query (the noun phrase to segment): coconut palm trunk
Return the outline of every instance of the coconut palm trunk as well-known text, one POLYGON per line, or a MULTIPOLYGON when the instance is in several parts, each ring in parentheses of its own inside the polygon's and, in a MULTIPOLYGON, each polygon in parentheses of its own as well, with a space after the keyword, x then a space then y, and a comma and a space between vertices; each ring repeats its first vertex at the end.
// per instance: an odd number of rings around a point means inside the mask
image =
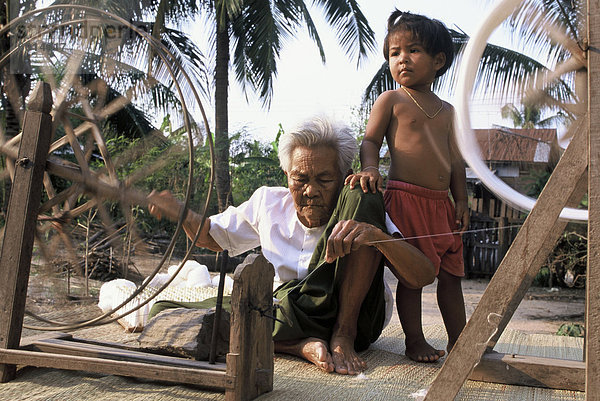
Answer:
POLYGON ((223 211, 230 203, 230 195, 229 150, 228 121, 228 111, 229 53, 229 21, 227 15, 223 16, 217 15, 216 21, 217 25, 216 44, 215 85, 215 148, 216 158, 215 177, 219 211, 223 211))

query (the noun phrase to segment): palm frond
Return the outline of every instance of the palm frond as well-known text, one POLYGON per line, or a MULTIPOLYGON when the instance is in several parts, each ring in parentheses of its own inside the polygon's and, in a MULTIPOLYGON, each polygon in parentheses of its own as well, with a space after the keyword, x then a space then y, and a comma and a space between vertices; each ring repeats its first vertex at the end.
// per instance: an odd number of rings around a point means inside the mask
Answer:
POLYGON ((514 104, 508 103, 501 108, 501 114, 502 118, 507 119, 511 119, 515 128, 523 126, 523 117, 521 113, 514 104))
POLYGON ((357 60, 358 66, 368 54, 375 49, 375 39, 373 30, 370 27, 356 0, 313 0, 313 2, 324 9, 326 20, 336 31, 340 44, 346 53, 357 60))
POLYGON ((568 126, 575 119, 562 111, 560 111, 555 114, 539 121, 537 125, 543 128, 554 127, 558 125, 563 125, 568 126))
POLYGON ((362 107, 369 111, 372 107, 375 101, 379 95, 388 90, 396 89, 398 86, 391 75, 388 62, 384 60, 384 62, 374 76, 363 93, 362 107))
POLYGON ((297 10, 298 14, 298 21, 305 21, 309 36, 316 44, 319 51, 322 62, 326 63, 326 58, 323 45, 311 15, 304 0, 275 0, 275 6, 283 12, 286 9, 297 10))
MULTIPOLYGON (((548 72, 548 68, 536 60, 521 53, 499 46, 488 44, 481 58, 475 87, 475 91, 479 90, 488 94, 497 94, 504 98, 510 98, 522 96, 526 90, 536 86, 537 82, 543 78, 543 73, 548 72)), ((544 91, 559 103, 572 102, 576 99, 571 89, 574 76, 569 75, 545 87, 544 91)))
POLYGON ((92 6, 98 9, 112 13, 119 16, 128 21, 140 20, 145 16, 145 11, 152 7, 155 1, 151 0, 132 1, 110 0, 100 0, 96 1, 84 0, 55 0, 51 5, 71 5, 92 6))
POLYGON ((565 60, 570 55, 563 43, 557 39, 554 31, 558 31, 559 35, 569 39, 581 45, 582 40, 585 36, 581 0, 528 0, 505 22, 510 31, 514 32, 514 40, 524 48, 535 49, 549 60, 555 63, 565 60))
POLYGON ((219 16, 218 24, 221 26, 225 26, 226 20, 225 20, 226 16, 228 20, 232 20, 236 18, 242 12, 244 5, 244 0, 216 0, 212 0, 208 2, 212 9, 214 4, 214 9, 215 15, 219 16))
MULTIPOLYGON (((210 83, 212 74, 209 68, 205 57, 201 51, 188 35, 178 30, 167 28, 162 36, 162 44, 168 48, 186 72, 189 79, 205 98, 210 98, 210 83)), ((184 79, 183 72, 179 69, 175 69, 175 79, 179 82, 185 83, 183 89, 185 98, 192 98, 191 87, 188 86, 186 78, 184 79)))
POLYGON ((268 107, 272 94, 273 80, 277 72, 277 62, 281 48, 281 40, 287 37, 297 25, 297 22, 289 18, 290 15, 282 12, 276 7, 270 7, 270 0, 256 0, 246 4, 242 13, 232 21, 232 28, 234 43, 234 53, 233 62, 237 80, 242 84, 242 88, 246 92, 248 84, 257 91, 264 104, 268 107))

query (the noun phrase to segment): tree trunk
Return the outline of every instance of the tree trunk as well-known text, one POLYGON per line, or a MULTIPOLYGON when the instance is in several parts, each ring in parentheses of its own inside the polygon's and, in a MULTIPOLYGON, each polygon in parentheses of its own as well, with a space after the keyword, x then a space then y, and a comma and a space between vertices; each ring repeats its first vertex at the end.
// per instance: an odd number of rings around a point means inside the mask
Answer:
POLYGON ((216 46, 215 87, 215 142, 216 164, 216 190, 217 194, 219 211, 223 211, 230 204, 229 200, 231 196, 230 184, 229 158, 228 115, 228 83, 229 61, 229 22, 227 16, 221 16, 217 9, 216 19, 217 23, 216 46))

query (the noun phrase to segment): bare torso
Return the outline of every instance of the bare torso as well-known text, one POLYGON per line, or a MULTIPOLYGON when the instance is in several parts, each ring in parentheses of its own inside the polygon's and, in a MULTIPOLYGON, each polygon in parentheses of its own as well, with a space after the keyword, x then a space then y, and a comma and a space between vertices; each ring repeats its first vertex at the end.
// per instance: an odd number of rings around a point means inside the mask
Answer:
MULTIPOLYGON (((396 92, 386 134, 387 141, 391 158, 391 167, 388 175, 389 179, 398 180, 435 190, 445 190, 449 188, 451 176, 450 135, 452 127, 453 109, 449 104, 444 102, 442 111, 432 120, 410 99, 396 92)), ((428 110, 436 110, 435 103, 432 103, 433 107, 429 105, 422 105, 428 110)))

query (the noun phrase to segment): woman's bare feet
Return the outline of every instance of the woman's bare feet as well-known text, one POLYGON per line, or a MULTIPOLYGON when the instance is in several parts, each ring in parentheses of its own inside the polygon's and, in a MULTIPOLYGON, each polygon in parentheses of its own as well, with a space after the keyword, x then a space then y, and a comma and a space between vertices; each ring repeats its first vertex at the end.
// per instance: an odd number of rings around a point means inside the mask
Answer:
POLYGON ((435 362, 445 355, 445 350, 438 350, 434 348, 423 339, 419 340, 409 342, 408 340, 405 342, 406 348, 405 354, 411 359, 418 362, 435 362))
POLYGON ((336 372, 340 374, 356 375, 364 371, 367 367, 366 363, 357 355, 354 349, 354 338, 349 336, 337 335, 334 334, 331 339, 330 344, 332 357, 336 372))
POLYGON ((303 358, 314 364, 323 371, 330 373, 334 371, 334 364, 326 342, 320 339, 312 337, 296 341, 278 341, 274 342, 274 348, 275 352, 286 353, 303 358))

